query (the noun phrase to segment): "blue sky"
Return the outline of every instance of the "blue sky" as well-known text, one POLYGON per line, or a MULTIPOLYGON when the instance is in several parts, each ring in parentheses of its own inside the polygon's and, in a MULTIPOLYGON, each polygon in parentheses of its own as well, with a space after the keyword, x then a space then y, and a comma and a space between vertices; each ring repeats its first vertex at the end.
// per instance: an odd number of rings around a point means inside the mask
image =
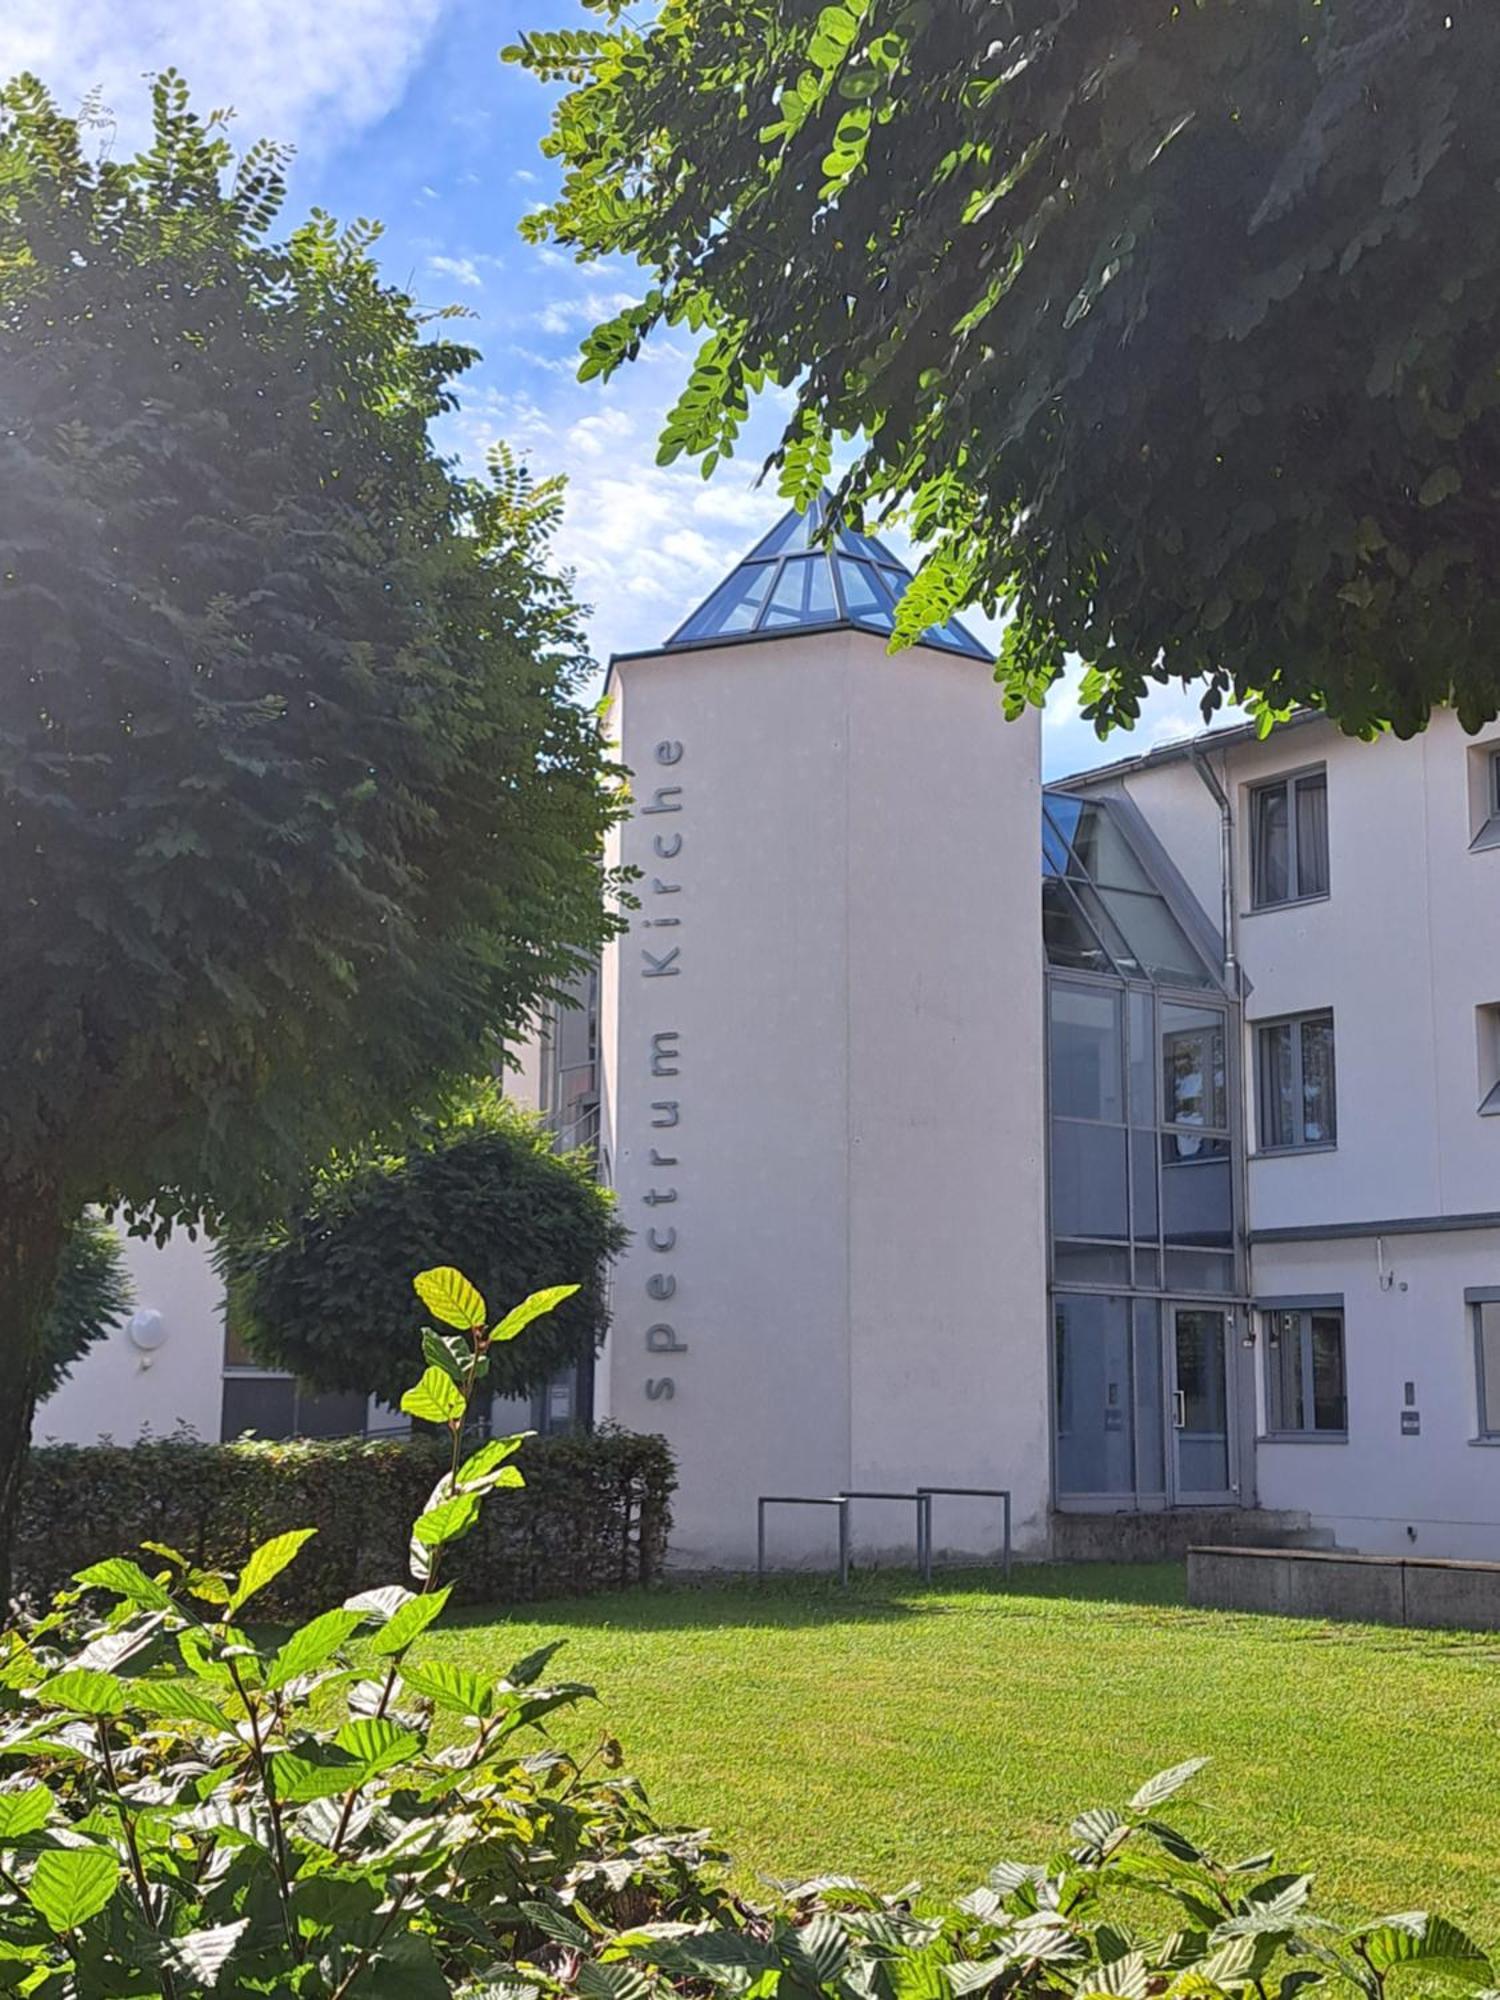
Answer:
MULTIPOLYGON (((34 68, 68 105, 98 84, 120 124, 120 146, 139 138, 146 98, 143 74, 172 63, 186 75, 199 106, 233 105, 240 142, 265 134, 295 143, 291 213, 318 204, 343 219, 369 215, 386 226, 380 254, 387 272, 431 306, 460 302, 472 315, 465 334, 485 357, 461 384, 463 406, 444 442, 474 462, 497 437, 526 452, 537 473, 568 472, 571 492, 560 554, 575 568, 598 655, 658 643, 781 511, 773 491, 754 489, 760 451, 778 423, 774 406, 760 412, 737 459, 705 484, 693 466, 655 467, 655 435, 681 381, 687 350, 664 340, 607 386, 575 381, 577 345, 590 324, 642 290, 640 275, 627 264, 580 267, 568 256, 521 242, 517 223, 551 188, 554 169, 539 154, 550 98, 527 74, 498 61, 498 50, 522 31, 587 21, 576 0, 223 0, 211 7, 182 0, 9 0, 0 23, 0 74, 34 68)), ((1197 726, 1196 701, 1178 691, 1157 694, 1134 734, 1100 745, 1078 716, 1075 681, 1055 688, 1044 723, 1044 763, 1049 777, 1145 748, 1197 726)))

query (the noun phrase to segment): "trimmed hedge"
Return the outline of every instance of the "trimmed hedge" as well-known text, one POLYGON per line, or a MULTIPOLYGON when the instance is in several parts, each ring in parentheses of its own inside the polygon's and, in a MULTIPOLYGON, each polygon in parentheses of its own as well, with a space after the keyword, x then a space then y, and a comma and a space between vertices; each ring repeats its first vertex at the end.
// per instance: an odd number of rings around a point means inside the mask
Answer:
MULTIPOLYGON (((288 1529, 311 1526, 319 1530, 297 1561, 256 1603, 266 1617, 300 1617, 406 1574, 408 1531, 451 1460, 447 1438, 207 1444, 174 1438, 128 1446, 48 1446, 31 1453, 14 1558, 17 1591, 43 1601, 79 1570, 108 1556, 134 1553, 145 1540, 166 1543, 205 1568, 238 1569, 253 1547, 288 1529)), ((527 1485, 491 1497, 466 1544, 454 1601, 516 1603, 649 1583, 658 1575, 665 1555, 676 1470, 666 1440, 603 1426, 592 1433, 528 1439, 517 1459, 527 1485)))

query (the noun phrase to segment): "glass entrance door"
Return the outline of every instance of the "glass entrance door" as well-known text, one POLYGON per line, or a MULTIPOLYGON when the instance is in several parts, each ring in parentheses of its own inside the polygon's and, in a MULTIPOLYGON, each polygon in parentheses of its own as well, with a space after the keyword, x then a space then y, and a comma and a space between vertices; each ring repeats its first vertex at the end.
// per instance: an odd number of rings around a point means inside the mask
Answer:
POLYGON ((1171 1307, 1172 1337, 1168 1344, 1172 1498, 1177 1505, 1229 1504, 1235 1497, 1228 1357, 1229 1320, 1225 1309, 1199 1306, 1171 1307))

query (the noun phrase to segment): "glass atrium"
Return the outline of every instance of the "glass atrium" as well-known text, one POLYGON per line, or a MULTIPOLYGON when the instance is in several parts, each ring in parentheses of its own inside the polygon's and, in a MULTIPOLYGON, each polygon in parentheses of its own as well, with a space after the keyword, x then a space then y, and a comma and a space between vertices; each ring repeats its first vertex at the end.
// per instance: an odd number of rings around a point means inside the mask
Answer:
POLYGON ((1048 976, 1048 1065, 1055 1453, 1058 1504, 1100 1509, 1226 1503, 1235 1491, 1233 1299, 1238 1292, 1232 1106, 1233 1007, 1217 968, 1193 940, 1130 834, 1127 810, 1108 801, 1052 792, 1044 795, 1042 892, 1048 976))
MULTIPOLYGON (((911 573, 883 543, 840 524, 826 543, 820 539, 830 497, 826 492, 803 514, 791 509, 666 642, 667 650, 823 627, 854 627, 888 637, 894 628, 895 607, 912 579, 911 573)), ((954 619, 924 631, 918 643, 990 663, 993 654, 954 619)))

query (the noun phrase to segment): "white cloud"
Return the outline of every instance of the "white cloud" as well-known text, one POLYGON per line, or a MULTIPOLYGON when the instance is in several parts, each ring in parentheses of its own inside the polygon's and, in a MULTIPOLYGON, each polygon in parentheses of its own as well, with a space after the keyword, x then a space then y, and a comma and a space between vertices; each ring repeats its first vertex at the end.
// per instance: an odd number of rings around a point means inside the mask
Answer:
POLYGON ((0 75, 33 69, 70 110, 96 84, 119 123, 119 146, 134 147, 147 128, 150 107, 142 74, 174 65, 186 77, 198 109, 232 105, 241 144, 262 136, 295 143, 304 154, 322 154, 386 114, 400 99, 406 79, 419 60, 449 0, 228 0, 215 7, 185 6, 177 0, 10 0, 0 13, 0 75))
POLYGON ((592 291, 580 297, 550 300, 536 315, 536 322, 544 332, 558 335, 600 323, 638 302, 640 294, 624 291, 609 293, 592 291))
POLYGON ((447 277, 464 286, 472 288, 482 288, 483 280, 475 260, 470 257, 454 257, 442 254, 430 255, 427 260, 429 269, 436 274, 447 277))

